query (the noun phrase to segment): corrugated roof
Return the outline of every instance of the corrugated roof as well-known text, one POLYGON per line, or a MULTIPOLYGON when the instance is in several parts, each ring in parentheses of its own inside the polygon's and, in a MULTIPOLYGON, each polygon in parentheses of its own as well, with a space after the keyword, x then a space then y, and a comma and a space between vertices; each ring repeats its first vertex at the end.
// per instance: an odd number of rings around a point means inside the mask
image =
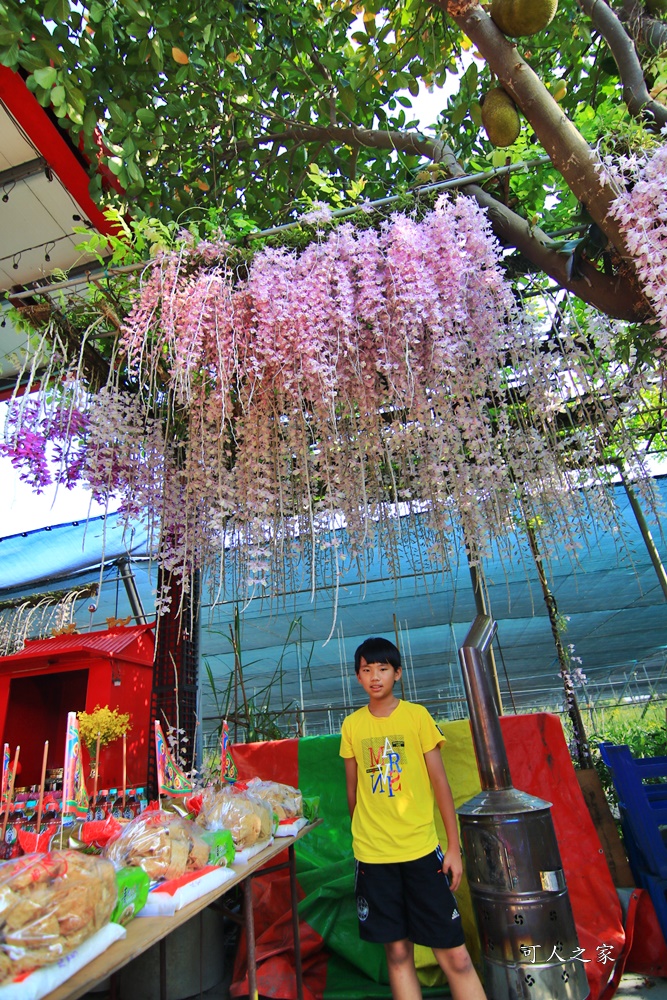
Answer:
POLYGON ((71 574, 98 567, 104 562, 107 566, 121 557, 147 557, 151 556, 150 541, 145 526, 138 523, 130 527, 125 524, 123 514, 113 513, 108 515, 79 520, 0 538, 0 593, 3 597, 20 588, 50 584, 71 574))
POLYGON ((102 632, 66 635, 36 640, 28 640, 24 649, 17 653, 0 658, 0 665, 5 666, 13 662, 23 662, 45 656, 51 657, 67 654, 87 652, 110 657, 115 657, 127 652, 131 646, 136 644, 140 638, 154 628, 154 624, 141 624, 141 625, 112 628, 102 632))

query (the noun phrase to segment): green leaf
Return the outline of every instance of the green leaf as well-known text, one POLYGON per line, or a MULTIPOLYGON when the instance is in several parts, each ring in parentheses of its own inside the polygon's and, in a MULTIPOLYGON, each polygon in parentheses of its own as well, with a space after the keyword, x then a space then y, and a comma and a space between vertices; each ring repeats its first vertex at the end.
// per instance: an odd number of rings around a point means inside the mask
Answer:
POLYGON ((69 0, 46 0, 44 7, 44 12, 43 16, 46 21, 66 21, 70 13, 70 9, 69 0))
POLYGON ((478 71, 476 63, 473 60, 465 72, 463 78, 464 83, 468 93, 472 94, 476 91, 478 82, 478 71))
POLYGON ((468 111, 468 106, 465 104, 461 104, 456 107, 446 112, 446 118, 449 123, 454 124, 458 124, 463 121, 468 111))
POLYGON ((110 172, 116 176, 119 176, 123 167, 122 161, 120 157, 109 157, 107 160, 107 164, 110 172))
POLYGON ((100 23, 104 19, 106 12, 106 6, 97 0, 93 0, 89 10, 90 20, 95 23, 100 23))
POLYGON ((36 69, 33 74, 35 80, 40 87, 47 89, 55 84, 57 77, 57 71, 54 67, 48 66, 44 66, 44 67, 36 69))
POLYGON ((157 119, 156 112, 151 108, 139 108, 136 114, 137 118, 141 124, 149 128, 153 126, 157 119))
POLYGON ((20 38, 21 32, 17 30, 8 30, 7 28, 0 26, 0 48, 9 47, 20 38))
POLYGON ((83 93, 80 88, 73 84, 71 80, 67 77, 64 77, 64 83, 65 89, 70 106, 76 110, 78 115, 82 115, 85 109, 85 98, 83 93))
POLYGON ((151 65, 154 69, 162 70, 163 66, 163 49, 161 40, 159 36, 155 36, 151 39, 152 51, 150 59, 151 65))
POLYGON ((22 68, 31 73, 38 69, 44 65, 44 59, 43 52, 39 54, 26 48, 21 48, 18 57, 18 61, 22 68))
POLYGON ((346 114, 352 117, 355 112, 357 104, 356 97, 353 90, 349 86, 340 88, 339 95, 341 104, 346 114))
POLYGON ((51 100, 50 90, 37 86, 35 92, 35 97, 38 102, 41 106, 46 108, 50 106, 51 100))
POLYGON ((114 101, 109 101, 107 107, 112 120, 119 126, 125 126, 127 122, 127 116, 120 106, 114 101))
POLYGON ((57 66, 61 66, 63 62, 63 54, 60 48, 50 39, 42 39, 41 44, 49 61, 53 63, 57 66))
POLYGON ((18 43, 16 42, 4 49, 0 49, 0 64, 7 66, 13 69, 16 67, 18 59, 19 51, 18 43))
POLYGON ((107 16, 101 21, 100 30, 103 42, 108 48, 115 48, 114 25, 111 17, 107 16))

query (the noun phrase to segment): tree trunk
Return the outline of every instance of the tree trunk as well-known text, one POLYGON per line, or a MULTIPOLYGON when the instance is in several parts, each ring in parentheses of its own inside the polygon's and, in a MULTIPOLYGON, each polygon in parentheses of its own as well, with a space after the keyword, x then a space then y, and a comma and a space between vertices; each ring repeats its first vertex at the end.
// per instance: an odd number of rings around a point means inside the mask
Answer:
MULTIPOLYGON (((612 217, 610 209, 615 196, 613 189, 601 179, 597 167, 599 161, 594 152, 511 41, 506 38, 491 19, 477 3, 467 4, 435 0, 436 5, 448 11, 459 27, 473 43, 484 58, 502 86, 513 99, 530 123, 543 147, 573 193, 615 248, 629 274, 634 275, 634 265, 618 222, 612 217)), ((633 288, 636 301, 635 315, 650 314, 648 304, 634 281, 633 288)))

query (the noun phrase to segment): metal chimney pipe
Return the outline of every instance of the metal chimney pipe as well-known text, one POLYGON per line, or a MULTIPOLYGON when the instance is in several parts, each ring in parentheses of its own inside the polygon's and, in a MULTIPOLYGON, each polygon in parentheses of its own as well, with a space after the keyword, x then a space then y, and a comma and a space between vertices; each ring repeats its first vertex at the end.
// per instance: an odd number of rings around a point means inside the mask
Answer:
POLYGON ((477 615, 459 651, 459 656, 470 714, 474 746, 482 790, 501 790, 511 788, 511 777, 491 683, 488 662, 489 650, 497 628, 496 622, 486 615, 477 615))
POLYGON ((549 803, 513 787, 486 661, 497 625, 486 614, 477 616, 459 652, 469 708, 474 747, 483 791, 457 809, 468 880, 482 946, 485 988, 488 1000, 584 1000, 590 993, 578 941, 549 803))

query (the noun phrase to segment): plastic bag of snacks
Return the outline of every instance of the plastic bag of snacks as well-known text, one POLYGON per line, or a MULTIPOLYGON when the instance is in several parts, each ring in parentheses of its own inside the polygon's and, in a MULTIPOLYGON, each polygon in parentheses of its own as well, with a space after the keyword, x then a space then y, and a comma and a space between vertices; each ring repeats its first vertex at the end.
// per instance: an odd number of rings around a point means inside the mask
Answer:
POLYGON ((72 951, 108 923, 117 899, 116 877, 113 866, 106 860, 67 850, 27 855, 0 866, 0 921, 3 929, 0 938, 0 983, 20 974, 57 961, 72 951))
POLYGON ((209 860, 209 865, 214 865, 218 867, 224 867, 232 864, 235 857, 235 850, 232 836, 229 830, 224 829, 215 831, 211 830, 204 830, 202 833, 202 839, 208 844, 210 849, 209 860))
POLYGON ((272 811, 264 802, 242 791, 237 791, 228 786, 218 789, 210 787, 203 791, 201 804, 196 823, 208 830, 217 830, 226 829, 230 831, 237 852, 269 840, 273 833, 273 818, 272 811))
POLYGON ((127 825, 119 837, 104 850, 104 855, 117 867, 142 867, 153 883, 160 880, 178 878, 188 871, 198 870, 207 865, 209 856, 209 845, 204 841, 198 828, 193 822, 162 810, 146 810, 127 825))
POLYGON ((300 818, 303 814, 303 802, 301 790, 288 785, 272 781, 266 781, 255 777, 244 783, 246 790, 253 796, 267 803, 279 820, 300 818))
POLYGON ((118 899, 111 916, 111 920, 124 926, 132 920, 144 907, 148 898, 150 886, 150 879, 144 870, 138 866, 131 868, 121 868, 116 871, 116 878, 118 893, 118 899))

